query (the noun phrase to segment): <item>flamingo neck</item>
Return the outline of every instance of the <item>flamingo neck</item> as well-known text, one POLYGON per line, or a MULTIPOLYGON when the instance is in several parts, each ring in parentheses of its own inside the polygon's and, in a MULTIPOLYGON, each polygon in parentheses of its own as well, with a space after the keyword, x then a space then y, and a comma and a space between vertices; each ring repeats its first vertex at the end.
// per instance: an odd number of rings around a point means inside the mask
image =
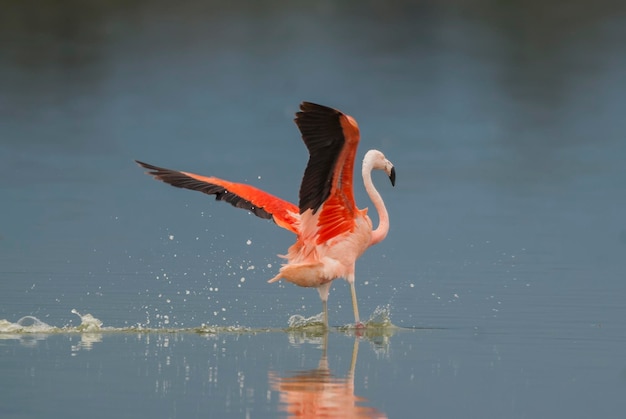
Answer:
POLYGON ((387 211, 381 196, 373 184, 371 173, 373 169, 372 163, 366 160, 363 161, 362 174, 365 188, 378 214, 379 222, 377 228, 372 231, 371 236, 370 245, 375 245, 386 238, 389 228, 389 219, 387 211))

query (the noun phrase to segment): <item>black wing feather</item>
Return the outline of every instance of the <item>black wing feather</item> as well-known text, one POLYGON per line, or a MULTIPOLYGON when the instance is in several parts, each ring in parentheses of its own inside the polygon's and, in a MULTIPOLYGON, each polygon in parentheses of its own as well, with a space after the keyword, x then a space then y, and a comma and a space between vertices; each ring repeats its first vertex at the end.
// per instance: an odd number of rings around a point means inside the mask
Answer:
POLYGON ((299 191, 299 210, 301 214, 311 208, 314 214, 328 198, 332 187, 333 171, 338 158, 345 141, 340 119, 343 114, 339 111, 328 107, 304 101, 300 106, 301 111, 296 113, 295 121, 302 135, 303 140, 310 154, 299 191))

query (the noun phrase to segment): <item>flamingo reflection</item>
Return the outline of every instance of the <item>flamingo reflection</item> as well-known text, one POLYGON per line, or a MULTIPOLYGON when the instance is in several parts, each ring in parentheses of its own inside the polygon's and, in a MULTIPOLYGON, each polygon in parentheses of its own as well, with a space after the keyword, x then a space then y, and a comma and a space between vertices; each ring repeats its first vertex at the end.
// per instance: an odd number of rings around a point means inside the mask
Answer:
POLYGON ((299 372, 287 377, 281 377, 273 372, 268 373, 271 389, 279 392, 280 409, 286 413, 291 418, 388 418, 385 414, 374 408, 364 405, 368 400, 354 394, 354 375, 358 352, 359 338, 355 338, 350 369, 346 377, 342 378, 334 376, 329 366, 327 356, 327 348, 328 334, 324 332, 323 341, 323 352, 317 368, 299 372))

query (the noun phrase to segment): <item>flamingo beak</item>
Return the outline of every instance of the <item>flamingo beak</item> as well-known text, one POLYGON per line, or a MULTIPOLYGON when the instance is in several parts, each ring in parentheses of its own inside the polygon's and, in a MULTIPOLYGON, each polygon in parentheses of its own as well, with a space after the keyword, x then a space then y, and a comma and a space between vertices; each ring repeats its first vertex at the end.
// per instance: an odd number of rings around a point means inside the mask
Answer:
POLYGON ((396 176, 395 167, 392 166, 390 172, 389 176, 392 186, 395 186, 395 180, 396 176))

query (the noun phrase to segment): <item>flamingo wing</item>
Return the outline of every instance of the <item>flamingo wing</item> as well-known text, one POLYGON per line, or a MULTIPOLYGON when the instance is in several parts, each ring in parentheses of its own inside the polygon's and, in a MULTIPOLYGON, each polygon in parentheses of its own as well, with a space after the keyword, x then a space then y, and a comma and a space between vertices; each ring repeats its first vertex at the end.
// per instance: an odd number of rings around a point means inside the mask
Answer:
POLYGON ((148 169, 147 173, 159 180, 176 187, 199 191, 211 195, 215 195, 216 199, 227 202, 236 207, 246 209, 258 217, 266 219, 272 219, 277 225, 297 234, 298 209, 296 205, 249 185, 231 182, 213 177, 207 177, 191 173, 162 168, 139 161, 135 161, 141 166, 148 169))
MULTIPOLYGON (((354 229, 357 212, 353 192, 353 179, 354 161, 360 137, 358 125, 353 118, 335 109, 304 101, 300 106, 300 112, 296 113, 295 121, 302 135, 303 140, 309 151, 310 156, 302 181, 299 194, 299 210, 301 215, 310 209, 313 216, 319 211, 318 217, 303 217, 303 223, 316 221, 314 227, 318 245, 338 235, 354 229)), ((305 225, 300 230, 306 230, 305 225)))

